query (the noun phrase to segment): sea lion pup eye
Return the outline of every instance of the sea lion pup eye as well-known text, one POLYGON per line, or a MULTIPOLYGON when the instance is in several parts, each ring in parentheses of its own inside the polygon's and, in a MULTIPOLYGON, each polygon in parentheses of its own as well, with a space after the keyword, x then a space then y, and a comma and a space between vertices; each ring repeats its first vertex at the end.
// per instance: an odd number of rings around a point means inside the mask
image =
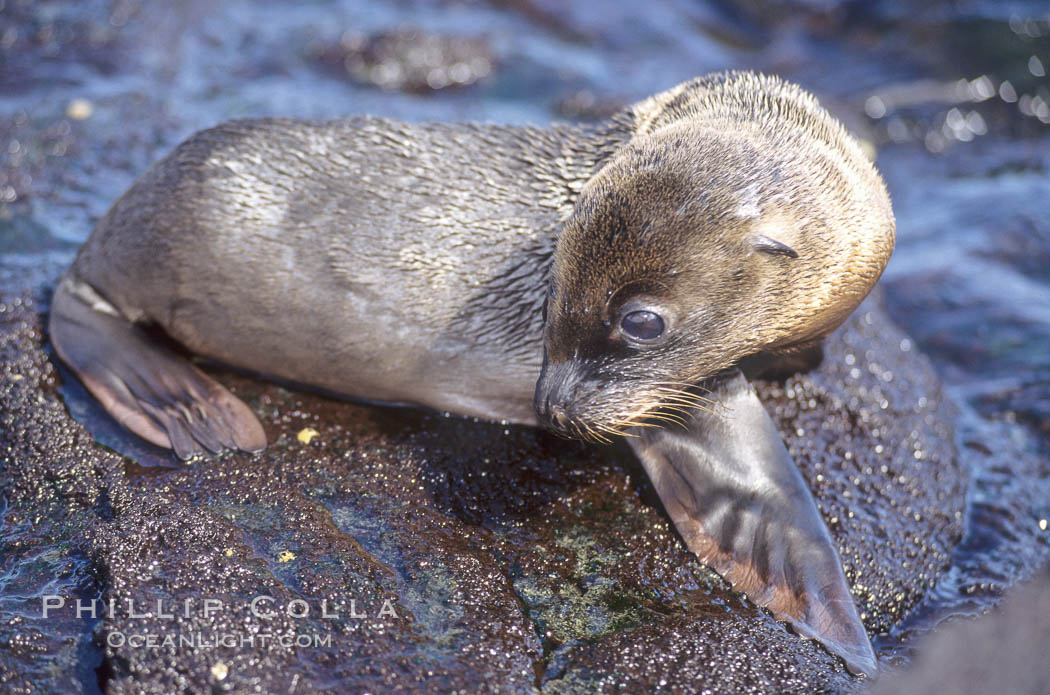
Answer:
POLYGON ((623 333, 636 341, 645 342, 652 342, 664 335, 665 323, 658 313, 645 309, 637 309, 623 315, 620 322, 620 327, 623 333))
POLYGON ((643 350, 658 346, 672 337, 677 321, 676 311, 673 307, 635 285, 622 288, 619 292, 614 293, 604 311, 605 318, 603 323, 613 328, 609 338, 612 344, 622 344, 636 349, 643 350))
POLYGON ((775 79, 743 72, 698 79, 636 104, 621 117, 633 125, 633 135, 584 186, 555 248, 550 280, 559 290, 548 306, 544 330, 544 361, 534 400, 539 422, 564 435, 596 439, 595 433, 626 433, 688 547, 747 595, 845 659, 851 672, 873 674, 876 660, 852 600, 835 548, 807 487, 738 363, 817 343, 847 317, 874 286, 892 252, 895 230, 889 199, 881 179, 856 142, 803 90, 775 79))

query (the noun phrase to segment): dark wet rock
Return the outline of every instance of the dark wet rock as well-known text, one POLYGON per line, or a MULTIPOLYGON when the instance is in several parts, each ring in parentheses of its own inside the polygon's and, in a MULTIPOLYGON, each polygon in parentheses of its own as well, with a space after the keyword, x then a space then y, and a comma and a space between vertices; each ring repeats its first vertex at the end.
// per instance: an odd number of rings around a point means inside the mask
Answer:
POLYGON ((939 632, 929 635, 918 647, 918 654, 912 666, 883 676, 870 690, 871 695, 893 695, 899 693, 914 695, 937 695, 950 692, 960 695, 982 695, 995 692, 1040 695, 1050 692, 1050 662, 1046 657, 1050 636, 1050 569, 1044 567, 1035 577, 1011 591, 1004 601, 987 615, 978 619, 961 618, 946 625, 939 632))
POLYGON ((111 201, 99 201, 96 191, 84 185, 102 172, 107 172, 102 184, 114 198, 130 183, 131 175, 123 176, 116 172, 141 170, 156 158, 158 148, 175 127, 172 119, 152 100, 137 93, 94 100, 77 97, 51 104, 49 109, 36 109, 31 113, 21 108, 9 113, 0 113, 0 254, 19 254, 36 252, 59 245, 55 232, 64 237, 68 251, 77 248, 67 240, 78 233, 75 229, 47 228, 36 220, 41 209, 32 207, 34 202, 48 203, 46 210, 68 220, 70 210, 86 211, 100 216, 111 201), (42 232, 35 240, 25 232, 32 226, 42 232))
POLYGON ((819 370, 758 389, 807 480, 836 542, 868 631, 883 632, 893 627, 921 597, 951 560, 951 550, 961 537, 966 479, 953 447, 953 412, 944 402, 939 383, 926 358, 919 354, 911 341, 885 317, 878 296, 864 303, 849 323, 850 329, 825 342, 825 359, 819 370), (930 536, 920 529, 937 529, 930 536))
MULTIPOLYGON (((752 25, 745 20, 731 3, 699 3, 688 0, 673 0, 659 4, 611 3, 600 5, 560 2, 556 0, 489 0, 490 4, 512 10, 536 25, 571 41, 597 44, 620 51, 627 50, 655 39, 674 40, 667 30, 669 22, 690 27, 714 42, 728 46, 750 45, 759 42, 752 25)), ((685 50, 695 50, 704 40, 700 40, 685 50)))
POLYGON ((359 83, 374 85, 384 90, 422 93, 471 85, 488 77, 496 68, 496 59, 485 37, 465 37, 440 35, 413 28, 400 28, 395 30, 366 35, 348 31, 336 43, 313 47, 310 51, 313 59, 329 70, 351 78, 359 83))
POLYGON ((960 412, 955 421, 958 438, 972 476, 964 539, 953 552, 952 568, 923 603, 884 641, 897 663, 906 663, 911 646, 947 619, 987 612, 1017 581, 1045 563, 1050 544, 1044 521, 1050 517, 1050 464, 1047 431, 1050 414, 1047 343, 1050 339, 1046 283, 1030 262, 1045 256, 1046 220, 1037 210, 1050 191, 1045 137, 1014 141, 990 136, 932 157, 916 148, 895 146, 882 149, 880 163, 893 197, 901 235, 894 256, 883 279, 891 315, 910 334, 924 353, 936 355, 938 370, 960 412))
MULTIPOLYGON (((802 640, 728 587, 684 550, 640 468, 625 447, 586 447, 532 431, 401 409, 373 408, 335 401, 223 372, 218 376, 262 415, 272 445, 257 458, 234 454, 177 468, 141 468, 98 444, 69 417, 58 395, 55 369, 44 351, 38 298, 5 296, 0 313, 2 456, 5 499, 3 559, 22 576, 34 575, 16 600, 0 603, 5 676, 15 685, 41 678, 71 692, 92 692, 96 676, 107 692, 323 691, 334 682, 351 691, 606 692, 621 690, 770 692, 846 691, 857 685, 839 662, 814 642, 802 640), (95 618, 76 620, 72 607, 76 598, 115 601, 113 613, 102 603, 95 618), (44 594, 65 596, 68 605, 40 618, 44 594), (65 655, 45 677, 34 666, 40 653, 65 655), (30 562, 40 548, 51 548, 46 564, 30 562), (307 427, 319 433, 307 444, 296 435, 307 427), (159 640, 155 650, 135 643, 141 639, 159 640), (260 614, 252 615, 251 601, 261 595, 260 614), (381 610, 388 599, 396 617, 381 610)), ((964 484, 935 378, 875 304, 867 304, 831 342, 820 370, 760 387, 825 514, 872 630, 886 629, 925 594, 959 534, 964 484)))
POLYGON ((100 590, 84 551, 82 533, 96 521, 96 508, 102 497, 100 479, 120 469, 120 458, 109 453, 104 462, 82 458, 86 449, 98 449, 83 429, 67 420, 62 403, 43 397, 42 390, 54 386, 55 370, 41 349, 41 327, 30 308, 35 304, 28 293, 21 296, 6 294, 0 302, 0 459, 2 487, 0 526, 0 679, 4 693, 55 692, 94 692, 95 668, 101 661, 101 653, 91 645, 96 621, 69 614, 41 619, 41 596, 60 593, 70 600, 97 598, 100 590), (46 430, 36 429, 43 422, 49 423, 46 430), (43 460, 47 463, 41 468, 34 468, 43 460))
POLYGON ((56 63, 69 61, 104 74, 110 74, 119 70, 122 59, 127 59, 126 46, 122 41, 122 30, 139 12, 141 3, 137 0, 119 0, 109 3, 107 15, 101 23, 90 8, 77 7, 75 3, 43 2, 36 0, 5 0, 0 5, 0 85, 5 93, 30 91, 35 88, 41 79, 46 79, 54 85, 70 81, 71 76, 56 67, 56 63))
MULTIPOLYGON (((12 217, 11 209, 13 205, 41 189, 42 172, 53 166, 53 162, 75 150, 71 123, 66 119, 57 120, 46 125, 30 124, 30 117, 23 111, 4 118, 0 117, 0 176, 0 223, 12 217)), ((23 249, 4 249, 17 252, 23 249)))
POLYGON ((941 369, 950 382, 967 382, 966 394, 975 409, 990 418, 1000 417, 1028 422, 1039 432, 1050 432, 1050 388, 1045 375, 1050 366, 1050 303, 1046 302, 1050 238, 1041 201, 1050 193, 1049 166, 1050 138, 1045 136, 1022 143, 1005 143, 991 137, 972 146, 969 154, 957 149, 927 162, 901 147, 886 148, 883 155, 896 166, 886 169, 898 212, 913 219, 913 233, 903 239, 884 279, 891 314, 915 339, 924 351, 940 354, 941 369), (900 179, 905 167, 928 182, 920 192, 900 179), (976 277, 985 277, 991 287, 973 282, 976 277))

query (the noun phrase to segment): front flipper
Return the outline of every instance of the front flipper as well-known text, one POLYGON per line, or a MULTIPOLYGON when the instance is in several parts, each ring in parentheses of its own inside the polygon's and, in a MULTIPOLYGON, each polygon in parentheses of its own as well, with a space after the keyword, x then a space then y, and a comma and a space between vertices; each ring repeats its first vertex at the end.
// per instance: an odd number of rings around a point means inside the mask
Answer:
POLYGON ((807 486, 751 385, 737 369, 731 376, 714 384, 710 397, 718 403, 709 411, 694 411, 688 430, 637 428, 628 439, 650 477, 666 509, 690 550, 755 602, 769 609, 776 618, 789 622, 800 636, 819 640, 828 650, 844 659, 850 672, 873 676, 877 669, 874 652, 854 605, 835 547, 807 486))
POLYGON ((58 354, 73 370, 91 393, 115 419, 137 435, 156 445, 173 449, 182 460, 207 450, 215 454, 227 447, 256 452, 266 447, 265 433, 253 412, 224 387, 185 360, 154 340, 120 314, 91 288, 66 274, 56 289, 52 304, 49 326, 52 344, 58 354))

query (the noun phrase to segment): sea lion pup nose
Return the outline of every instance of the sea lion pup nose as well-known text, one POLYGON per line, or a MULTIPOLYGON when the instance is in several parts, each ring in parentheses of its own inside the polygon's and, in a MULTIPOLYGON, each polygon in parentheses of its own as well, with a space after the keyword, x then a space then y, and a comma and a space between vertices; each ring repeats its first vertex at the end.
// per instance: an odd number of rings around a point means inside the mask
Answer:
POLYGON ((146 172, 100 220, 55 290, 49 326, 54 349, 113 417, 139 436, 186 457, 233 448, 254 452, 266 446, 266 434, 253 409, 157 338, 157 328, 183 348, 220 363, 371 402, 410 404, 495 420, 549 425, 564 435, 602 440, 626 433, 689 547, 752 598, 847 660, 852 670, 870 672, 875 662, 829 537, 802 480, 737 364, 812 345, 843 320, 875 282, 893 246, 893 220, 879 176, 840 127, 804 91, 771 78, 732 72, 695 80, 642 102, 597 126, 522 127, 478 124, 410 124, 369 117, 319 122, 284 119, 235 120, 195 134, 146 172))
POLYGON ((880 277, 893 249, 895 226, 885 185, 860 148, 808 93, 775 79, 745 73, 696 80, 640 103, 631 110, 635 133, 583 188, 559 238, 552 265, 544 337, 544 364, 534 397, 539 421, 558 433, 597 440, 626 433, 688 546, 737 588, 845 658, 853 672, 874 673, 874 653, 858 617, 836 553, 807 488, 755 394, 738 368, 742 360, 758 365, 815 345, 855 309, 880 277))

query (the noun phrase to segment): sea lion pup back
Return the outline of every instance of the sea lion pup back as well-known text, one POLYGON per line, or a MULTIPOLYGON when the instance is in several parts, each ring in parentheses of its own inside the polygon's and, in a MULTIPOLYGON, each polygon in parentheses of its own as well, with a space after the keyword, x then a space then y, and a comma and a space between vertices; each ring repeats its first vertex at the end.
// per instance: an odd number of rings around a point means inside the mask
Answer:
POLYGON ((262 449, 267 439, 252 409, 141 327, 152 323, 194 353, 260 373, 371 401, 417 404, 468 415, 550 427, 571 436, 635 435, 629 439, 687 545, 739 589, 839 655, 854 672, 874 672, 875 659, 826 528, 805 485, 761 404, 736 366, 743 360, 767 361, 814 344, 848 315, 873 285, 893 248, 893 221, 883 184, 856 145, 807 93, 773 78, 731 73, 698 79, 637 104, 601 125, 540 128, 468 124, 408 124, 367 117, 325 122, 266 119, 233 122, 196 134, 144 174, 100 221, 55 291, 49 326, 54 349, 114 417, 140 436, 186 457, 205 451, 262 449), (668 420, 685 428, 653 428, 668 420))

